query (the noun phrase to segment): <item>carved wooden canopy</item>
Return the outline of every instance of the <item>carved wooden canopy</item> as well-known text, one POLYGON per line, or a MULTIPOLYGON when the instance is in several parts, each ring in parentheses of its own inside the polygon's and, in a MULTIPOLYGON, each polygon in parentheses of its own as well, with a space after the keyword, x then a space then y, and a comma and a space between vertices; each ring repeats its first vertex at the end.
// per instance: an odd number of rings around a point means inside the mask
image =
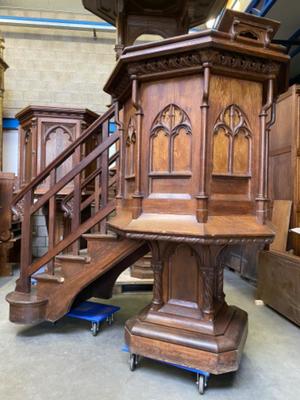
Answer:
POLYGON ((133 44, 138 37, 144 34, 155 34, 166 38, 186 33, 188 33, 189 28, 202 24, 209 19, 217 16, 226 3, 226 0, 133 0, 82 0, 84 7, 96 15, 117 27, 117 38, 116 51, 118 56, 121 54, 124 47, 133 44))
POLYGON ((118 13, 122 12, 133 15, 143 15, 159 17, 164 17, 167 15, 172 18, 180 19, 184 17, 188 18, 190 27, 198 25, 206 21, 208 17, 217 14, 226 3, 226 0, 144 0, 123 0, 119 1, 105 0, 82 0, 84 7, 101 18, 109 22, 115 26, 118 13))

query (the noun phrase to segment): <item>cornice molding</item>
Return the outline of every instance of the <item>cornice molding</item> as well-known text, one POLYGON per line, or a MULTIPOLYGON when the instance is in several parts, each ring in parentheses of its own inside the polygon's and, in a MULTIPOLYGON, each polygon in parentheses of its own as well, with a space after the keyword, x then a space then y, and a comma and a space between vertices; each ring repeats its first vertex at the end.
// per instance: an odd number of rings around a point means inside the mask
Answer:
POLYGON ((271 75, 275 77, 279 74, 281 63, 268 60, 260 57, 247 55, 247 56, 238 53, 225 50, 206 49, 186 53, 178 55, 167 55, 140 62, 129 63, 120 75, 116 83, 112 89, 114 98, 121 98, 129 88, 130 82, 130 77, 134 75, 141 79, 145 79, 154 74, 162 74, 180 71, 189 73, 189 70, 197 68, 203 69, 204 65, 209 65, 212 70, 218 71, 218 69, 226 69, 230 71, 234 70, 243 74, 255 73, 263 76, 267 79, 271 75))

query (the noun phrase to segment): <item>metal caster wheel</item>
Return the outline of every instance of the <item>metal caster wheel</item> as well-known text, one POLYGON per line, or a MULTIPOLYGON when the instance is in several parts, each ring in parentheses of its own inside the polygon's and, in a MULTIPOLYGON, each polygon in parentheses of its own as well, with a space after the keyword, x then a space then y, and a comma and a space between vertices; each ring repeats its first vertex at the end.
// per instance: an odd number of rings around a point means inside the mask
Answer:
POLYGON ((197 385, 199 393, 199 394, 203 395, 205 391, 205 389, 207 385, 207 377, 205 375, 197 374, 197 385))
POLYGON ((135 370, 138 364, 138 356, 135 354, 130 354, 129 360, 130 370, 133 371, 135 370))
POLYGON ((108 317, 107 318, 107 323, 110 327, 113 323, 114 321, 113 315, 112 315, 108 317))
POLYGON ((97 336, 97 335, 99 331, 99 324, 98 324, 95 322, 92 323, 91 332, 93 336, 97 336))

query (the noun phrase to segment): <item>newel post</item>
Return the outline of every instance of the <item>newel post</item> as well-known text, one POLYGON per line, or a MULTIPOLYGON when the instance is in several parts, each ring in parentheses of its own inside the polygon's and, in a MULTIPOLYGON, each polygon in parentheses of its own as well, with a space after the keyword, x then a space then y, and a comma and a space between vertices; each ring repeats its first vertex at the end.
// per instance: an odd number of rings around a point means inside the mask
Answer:
MULTIPOLYGON (((74 181, 74 185, 73 208, 73 214, 72 218, 71 225, 72 232, 75 232, 78 228, 80 224, 81 220, 81 212, 80 208, 81 204, 81 176, 82 175, 78 174, 74 177, 73 183, 74 181)), ((75 151, 73 157, 73 165, 80 163, 81 155, 81 151, 80 146, 78 146, 75 151)), ((73 255, 78 255, 79 253, 80 248, 80 244, 79 240, 76 240, 72 245, 72 251, 73 255)))
POLYGON ((23 205, 22 203, 23 213, 21 241, 20 267, 20 277, 17 282, 16 289, 17 291, 29 293, 31 288, 31 278, 28 274, 28 270, 32 262, 32 226, 31 209, 33 198, 33 193, 30 189, 25 195, 23 199, 23 205))
MULTIPOLYGON (((54 194, 49 200, 48 225, 48 252, 52 250, 55 247, 56 241, 56 198, 54 194)), ((50 187, 54 186, 56 182, 56 170, 55 168, 51 171, 50 176, 50 187)), ((52 259, 48 264, 47 269, 49 274, 54 274, 54 259, 52 259)))

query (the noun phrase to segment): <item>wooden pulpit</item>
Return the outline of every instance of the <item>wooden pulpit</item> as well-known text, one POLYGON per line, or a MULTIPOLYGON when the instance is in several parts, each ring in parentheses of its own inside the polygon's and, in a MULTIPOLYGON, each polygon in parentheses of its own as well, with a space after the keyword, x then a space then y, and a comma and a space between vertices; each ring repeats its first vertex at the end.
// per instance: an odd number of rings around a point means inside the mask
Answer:
MULTIPOLYGON (((20 121, 19 132, 19 169, 18 173, 19 181, 19 187, 22 188, 32 181, 41 172, 58 156, 81 135, 83 131, 97 119, 98 115, 90 110, 77 108, 65 108, 30 105, 19 112, 15 117, 20 121)), ((82 155, 79 151, 73 158, 67 159, 57 172, 58 177, 62 177, 76 165, 84 155, 88 154, 97 145, 97 139, 96 137, 87 144, 86 148, 82 149, 82 155)), ((49 188, 50 184, 49 180, 41 184, 36 194, 44 194, 49 188)), ((68 190, 64 189, 68 194, 73 188, 72 182, 70 183, 68 190)))
POLYGON ((227 10, 220 20, 217 29, 179 36, 155 42, 125 48, 104 89, 120 104, 117 123, 121 136, 121 152, 116 215, 109 222, 110 229, 127 238, 147 242, 152 252, 152 266, 154 273, 153 301, 136 316, 126 322, 125 337, 131 353, 207 371, 216 374, 237 370, 247 334, 247 313, 239 308, 226 303, 223 288, 223 270, 221 262, 225 249, 234 244, 249 243, 268 245, 273 239, 274 233, 268 221, 268 135, 275 116, 275 97, 287 88, 287 75, 288 57, 281 46, 270 43, 279 26, 275 21, 227 10))

